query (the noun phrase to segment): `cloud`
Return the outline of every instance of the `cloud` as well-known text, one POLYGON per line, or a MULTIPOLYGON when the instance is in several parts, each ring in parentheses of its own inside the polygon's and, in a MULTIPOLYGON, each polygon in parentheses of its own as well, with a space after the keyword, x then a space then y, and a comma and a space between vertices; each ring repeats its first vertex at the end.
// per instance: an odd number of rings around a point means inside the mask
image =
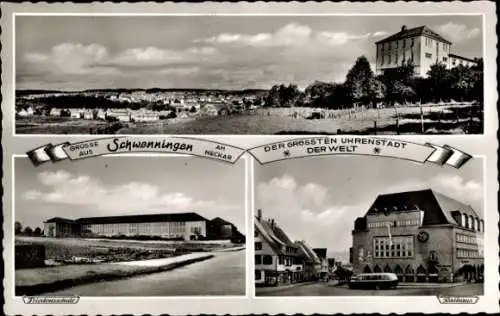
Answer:
MULTIPOLYGON (((217 51, 215 48, 206 46, 200 47, 192 47, 181 50, 162 49, 154 46, 142 48, 134 48, 126 49, 115 54, 111 55, 104 46, 97 44, 84 45, 80 43, 65 43, 54 46, 48 53, 32 52, 25 53, 23 60, 25 64, 23 69, 28 69, 32 72, 73 75, 119 75, 131 68, 138 69, 151 69, 158 70, 169 73, 179 72, 177 65, 206 61, 214 56, 217 51)), ((193 67, 180 67, 180 69, 193 69, 193 67)))
POLYGON ((275 218, 277 222, 293 240, 304 240, 313 247, 327 247, 331 250, 348 249, 351 242, 350 232, 355 218, 362 215, 370 205, 362 203, 354 205, 337 205, 332 199, 327 188, 318 183, 310 182, 300 186, 292 176, 285 174, 280 177, 276 177, 266 182, 262 182, 257 185, 256 193, 257 205, 262 208, 264 217, 275 218))
POLYGON ((480 36, 481 32, 479 28, 474 28, 470 29, 465 25, 457 23, 452 22, 448 22, 448 23, 440 25, 436 27, 437 32, 443 35, 447 39, 453 42, 459 42, 474 38, 480 36))
POLYGON ((412 180, 396 183, 390 187, 386 187, 381 193, 391 193, 416 190, 431 189, 435 190, 459 201, 482 208, 484 202, 483 199, 483 184, 474 180, 466 180, 458 174, 451 174, 439 173, 426 181, 419 179, 412 180))
POLYGON ((334 32, 322 31, 324 32, 319 32, 317 35, 317 39, 319 42, 331 45, 341 45, 345 44, 350 41, 361 40, 369 38, 371 35, 371 33, 369 33, 358 35, 353 35, 346 32, 334 32))
POLYGON ((37 178, 43 188, 39 190, 32 190, 25 192, 22 196, 25 200, 88 207, 97 210, 109 212, 128 212, 140 210, 170 212, 209 208, 216 206, 221 209, 235 207, 219 200, 198 200, 181 192, 162 192, 161 188, 155 185, 141 182, 131 182, 119 185, 107 185, 86 175, 77 175, 62 170, 54 172, 45 171, 38 174, 37 178))
POLYGON ((308 42, 312 31, 310 27, 296 23, 289 23, 273 33, 261 33, 252 35, 246 34, 240 34, 224 33, 205 39, 200 39, 194 41, 196 42, 205 42, 215 44, 237 44, 258 47, 283 46, 302 45, 308 42))
POLYGON ((378 194, 392 193, 426 189, 430 188, 463 202, 470 204, 480 212, 483 203, 482 198, 483 187, 479 181, 467 180, 456 174, 439 173, 427 179, 416 179, 397 181, 381 190, 371 193, 359 192, 348 192, 358 196, 353 204, 339 203, 334 199, 327 187, 317 183, 311 182, 301 185, 289 173, 258 184, 256 190, 256 205, 262 209, 264 218, 274 218, 279 226, 294 240, 304 240, 313 247, 327 247, 330 253, 347 250, 352 244, 351 232, 356 218, 364 215, 378 194))

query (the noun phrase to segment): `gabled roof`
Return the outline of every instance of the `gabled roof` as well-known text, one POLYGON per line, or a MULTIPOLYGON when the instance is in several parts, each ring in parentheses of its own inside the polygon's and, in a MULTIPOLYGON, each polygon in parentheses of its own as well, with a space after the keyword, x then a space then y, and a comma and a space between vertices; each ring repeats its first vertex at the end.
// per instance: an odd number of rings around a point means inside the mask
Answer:
POLYGON ((108 224, 131 223, 136 223, 159 222, 181 222, 204 221, 208 221, 207 219, 194 212, 187 213, 181 213, 159 214, 135 215, 118 216, 98 217, 79 218, 76 221, 82 224, 108 224))
MULTIPOLYGON (((271 222, 267 220, 261 219, 259 220, 256 216, 255 223, 255 228, 266 242, 273 250, 277 254, 287 254, 283 251, 283 247, 292 247, 297 248, 297 245, 293 243, 283 230, 275 223, 271 223, 271 222)), ((291 253, 286 255, 292 255, 291 253)))
POLYGON ((402 28, 400 32, 394 34, 381 40, 376 42, 376 44, 391 42, 397 40, 401 40, 406 38, 410 38, 420 36, 425 36, 449 44, 453 44, 444 38, 439 34, 435 32, 426 26, 420 26, 410 29, 402 28))
POLYGON ((453 219, 452 212, 457 211, 475 217, 479 217, 472 207, 428 188, 427 190, 413 191, 379 195, 366 214, 367 215, 372 215, 399 212, 403 212, 413 210, 420 210, 424 211, 423 225, 451 224, 455 225, 459 224, 453 219))
POLYGON ((296 244, 300 247, 301 253, 304 256, 309 260, 315 263, 319 263, 322 261, 321 260, 313 250, 313 249, 308 246, 304 241, 298 241, 296 244))

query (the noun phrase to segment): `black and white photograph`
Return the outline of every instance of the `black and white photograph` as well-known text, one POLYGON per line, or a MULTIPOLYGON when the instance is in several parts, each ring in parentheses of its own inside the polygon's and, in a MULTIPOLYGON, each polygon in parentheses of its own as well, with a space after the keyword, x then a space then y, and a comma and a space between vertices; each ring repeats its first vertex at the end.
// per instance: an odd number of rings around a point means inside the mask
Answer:
POLYGON ((255 171, 255 196, 256 210, 254 215, 255 283, 255 296, 433 296, 440 295, 458 297, 484 295, 484 235, 485 231, 484 212, 483 159, 476 156, 459 169, 445 168, 432 163, 422 164, 399 159, 392 159, 364 156, 338 156, 305 158, 274 163, 257 167, 255 171))
POLYGON ((126 15, 20 15, 15 15, 15 134, 240 134, 263 135, 318 134, 398 135, 403 134, 484 134, 483 77, 483 15, 163 15, 156 16, 126 15))
POLYGON ((66 161, 34 167, 27 157, 15 157, 15 221, 14 225, 15 259, 15 296, 33 295, 50 296, 72 295, 100 297, 119 296, 245 296, 245 243, 245 161, 230 165, 192 157, 117 156, 95 158, 76 163, 66 161))

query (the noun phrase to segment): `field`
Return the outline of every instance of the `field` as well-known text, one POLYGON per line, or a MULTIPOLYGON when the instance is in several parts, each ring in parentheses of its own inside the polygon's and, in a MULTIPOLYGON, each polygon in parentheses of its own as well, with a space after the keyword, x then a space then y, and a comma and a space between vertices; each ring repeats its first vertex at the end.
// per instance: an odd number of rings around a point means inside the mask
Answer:
POLYGON ((422 106, 413 105, 370 109, 361 108, 344 110, 316 110, 309 108, 279 108, 261 109, 233 115, 218 116, 193 119, 182 119, 168 120, 146 123, 124 123, 114 128, 106 128, 106 123, 99 121, 69 120, 58 122, 34 123, 23 120, 16 121, 16 132, 21 133, 68 134, 88 133, 95 134, 235 134, 267 135, 306 134, 357 134, 361 135, 392 134, 483 134, 483 109, 481 104, 452 102, 454 103, 427 104, 422 106))
POLYGON ((233 244, 226 242, 181 242, 145 241, 94 239, 64 238, 48 238, 36 237, 16 236, 15 245, 44 245, 46 259, 54 262, 63 263, 72 263, 93 262, 96 260, 100 262, 110 262, 164 258, 170 257, 193 252, 205 252, 233 247, 233 244))

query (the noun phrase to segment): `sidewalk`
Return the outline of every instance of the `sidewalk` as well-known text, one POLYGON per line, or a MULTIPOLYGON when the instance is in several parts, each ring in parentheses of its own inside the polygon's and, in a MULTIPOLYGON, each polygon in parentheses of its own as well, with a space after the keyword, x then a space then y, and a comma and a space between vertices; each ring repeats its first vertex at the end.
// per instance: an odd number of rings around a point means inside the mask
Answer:
POLYGON ((256 287, 255 290, 256 295, 265 293, 269 293, 277 291, 284 290, 282 289, 294 288, 307 285, 318 283, 317 281, 311 281, 307 282, 303 282, 278 286, 274 286, 256 287))
POLYGON ((398 288, 450 288, 460 286, 467 284, 466 282, 448 283, 419 283, 405 282, 402 282, 398 283, 398 288))
POLYGON ((146 274, 166 271, 197 262, 213 258, 214 254, 200 253, 193 253, 170 258, 112 263, 94 264, 70 265, 29 269, 19 269, 15 271, 15 293, 17 296, 24 295, 35 295, 43 293, 55 291, 74 286, 107 280, 112 280, 126 278, 142 274, 146 274))

